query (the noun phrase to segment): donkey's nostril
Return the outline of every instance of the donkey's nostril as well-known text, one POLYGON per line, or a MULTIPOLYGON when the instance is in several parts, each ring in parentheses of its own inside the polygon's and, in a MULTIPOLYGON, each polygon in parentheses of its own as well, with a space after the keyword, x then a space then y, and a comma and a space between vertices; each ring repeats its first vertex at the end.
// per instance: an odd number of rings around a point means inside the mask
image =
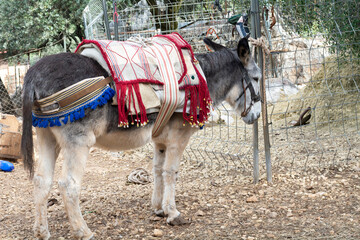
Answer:
POLYGON ((259 118, 260 117, 260 113, 259 111, 256 115, 257 117, 255 118, 259 118))

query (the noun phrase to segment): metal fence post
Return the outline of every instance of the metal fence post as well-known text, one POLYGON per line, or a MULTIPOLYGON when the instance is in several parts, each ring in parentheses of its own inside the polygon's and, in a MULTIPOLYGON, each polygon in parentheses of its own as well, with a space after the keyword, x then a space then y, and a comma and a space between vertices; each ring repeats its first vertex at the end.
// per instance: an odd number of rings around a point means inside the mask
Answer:
POLYGON ((259 182, 260 173, 259 172, 259 157, 258 138, 258 120, 256 120, 253 125, 253 174, 254 182, 255 184, 259 182))
MULTIPOLYGON (((258 120, 256 120, 253 125, 253 174, 254 182, 255 184, 259 182, 259 174, 260 176, 259 169, 259 157, 258 138, 258 120)), ((256 29, 252 26, 255 26, 255 15, 253 14, 254 10, 254 0, 252 0, 251 9, 252 16, 251 17, 251 36, 254 38, 256 38, 256 29)))
MULTIPOLYGON (((265 83, 264 79, 265 77, 263 73, 261 84, 260 82, 260 88, 262 99, 262 108, 263 130, 264 141, 265 155, 266 165, 267 177, 267 181, 272 183, 272 169, 271 165, 270 146, 270 142, 268 124, 267 107, 266 96, 265 83)), ((252 18, 252 32, 255 31, 255 38, 260 38, 261 36, 260 15, 259 4, 259 0, 252 0, 251 8, 252 18)), ((258 54, 258 63, 261 69, 264 74, 263 64, 264 58, 262 50, 259 49, 258 54)))
POLYGON ((103 0, 102 3, 103 10, 104 16, 105 25, 107 37, 108 40, 111 40, 111 35, 110 31, 109 22, 107 11, 107 5, 106 0, 103 0))
POLYGON ((119 40, 118 29, 118 17, 117 13, 116 0, 113 0, 113 6, 114 12, 113 16, 114 20, 114 38, 117 42, 119 40))

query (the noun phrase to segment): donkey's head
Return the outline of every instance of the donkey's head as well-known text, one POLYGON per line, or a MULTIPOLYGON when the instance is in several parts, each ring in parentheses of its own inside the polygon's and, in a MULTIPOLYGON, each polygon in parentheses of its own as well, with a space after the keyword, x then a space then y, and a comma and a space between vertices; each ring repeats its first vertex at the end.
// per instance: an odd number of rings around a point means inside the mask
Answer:
POLYGON ((204 40, 205 43, 215 51, 224 51, 231 52, 232 59, 230 61, 226 61, 228 65, 227 73, 222 78, 223 84, 228 84, 228 91, 226 94, 225 99, 233 108, 236 112, 240 114, 245 123, 251 124, 260 117, 261 107, 260 89, 259 85, 262 76, 260 68, 257 65, 251 55, 247 37, 240 40, 236 49, 229 49, 206 38, 204 40))

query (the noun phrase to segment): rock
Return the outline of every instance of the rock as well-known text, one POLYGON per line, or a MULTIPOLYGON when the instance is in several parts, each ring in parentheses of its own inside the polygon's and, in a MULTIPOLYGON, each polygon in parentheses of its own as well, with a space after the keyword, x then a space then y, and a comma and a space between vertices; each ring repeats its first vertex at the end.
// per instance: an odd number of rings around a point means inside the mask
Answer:
POLYGON ((308 48, 307 44, 303 41, 299 40, 298 41, 294 40, 292 41, 288 44, 293 45, 299 48, 308 48))
POLYGON ((199 210, 195 213, 195 215, 200 216, 204 216, 205 214, 203 211, 199 210))
POLYGON ((149 221, 150 220, 151 221, 157 222, 155 221, 160 221, 164 218, 157 216, 153 216, 155 217, 150 217, 149 221))
POLYGON ((58 200, 54 198, 52 198, 48 200, 47 206, 49 207, 55 205, 53 204, 58 204, 58 200))
POLYGON ((275 103, 276 102, 283 96, 292 96, 298 93, 299 92, 299 88, 295 84, 290 81, 292 80, 283 77, 281 78, 269 78, 267 84, 268 86, 266 90, 267 100, 267 102, 271 103, 275 103))
POLYGON ((293 215, 291 210, 288 210, 287 215, 287 217, 292 217, 293 215))
POLYGON ((154 229, 153 236, 156 237, 162 237, 163 235, 163 231, 159 229, 154 229))
POLYGON ((271 233, 270 233, 265 236, 268 238, 275 238, 275 235, 271 233))
POLYGON ((270 218, 276 218, 278 214, 275 212, 270 212, 269 215, 270 218))
POLYGON ((254 195, 246 199, 246 202, 249 203, 254 203, 259 201, 257 197, 254 195))
POLYGON ((246 210, 245 213, 245 214, 250 215, 251 215, 255 212, 253 210, 249 209, 250 210, 246 210))

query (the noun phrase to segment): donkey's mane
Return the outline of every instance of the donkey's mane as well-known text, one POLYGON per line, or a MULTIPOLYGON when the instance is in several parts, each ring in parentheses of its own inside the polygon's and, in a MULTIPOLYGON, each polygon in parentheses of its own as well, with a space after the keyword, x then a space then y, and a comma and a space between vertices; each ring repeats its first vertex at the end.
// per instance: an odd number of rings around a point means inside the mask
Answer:
POLYGON ((214 104, 216 105, 223 101, 226 96, 225 96, 238 80, 240 75, 247 77, 246 71, 237 54, 235 49, 224 48, 218 51, 213 52, 204 54, 197 54, 196 57, 199 61, 202 69, 206 77, 207 82, 210 93, 214 104))
POLYGON ((223 50, 202 54, 196 54, 196 56, 200 61, 201 67, 204 72, 206 76, 211 76, 211 75, 220 71, 225 67, 238 67, 238 64, 242 65, 239 58, 238 58, 236 54, 235 49, 230 49, 224 48, 223 50))

